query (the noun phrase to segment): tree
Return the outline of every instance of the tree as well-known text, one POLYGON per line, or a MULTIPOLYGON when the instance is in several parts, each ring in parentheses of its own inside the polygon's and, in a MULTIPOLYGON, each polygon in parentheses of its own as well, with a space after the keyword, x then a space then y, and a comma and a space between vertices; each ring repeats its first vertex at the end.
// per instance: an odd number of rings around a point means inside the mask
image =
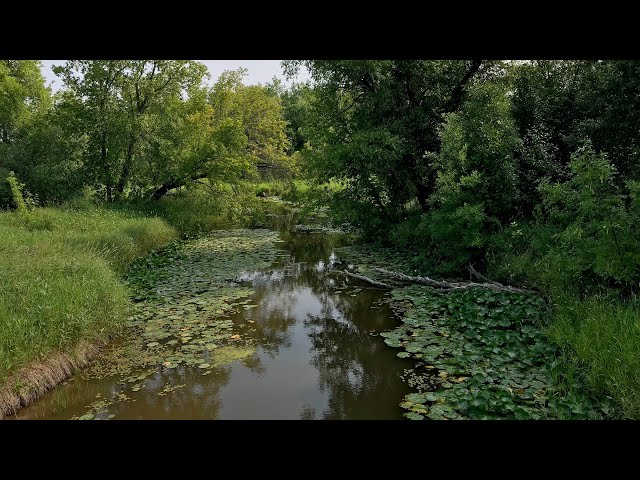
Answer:
POLYGON ((542 202, 538 187, 543 180, 558 182, 565 181, 571 176, 570 163, 573 153, 588 143, 599 153, 607 153, 609 160, 619 173, 616 181, 640 177, 640 61, 591 61, 533 61, 514 65, 510 70, 513 88, 513 113, 522 141, 522 147, 517 156, 520 173, 520 186, 523 192, 522 214, 532 216, 535 205, 542 202))
POLYGON ((27 168, 28 163, 22 155, 22 146, 25 135, 29 129, 33 118, 50 107, 50 92, 45 86, 44 79, 40 71, 40 62, 36 61, 0 60, 0 206, 9 205, 11 197, 11 192, 8 184, 5 180, 11 170, 15 171, 19 178, 24 181, 29 172, 27 168))
POLYGON ((48 106, 50 97, 50 92, 45 86, 43 77, 40 70, 40 62, 31 60, 20 61, 16 60, 0 60, 0 142, 6 144, 13 140, 16 133, 38 109, 48 106))
POLYGON ((447 272, 458 271, 470 263, 483 260, 485 247, 491 235, 513 220, 517 213, 518 188, 516 163, 513 155, 520 141, 511 114, 511 104, 503 85, 496 83, 488 83, 472 88, 460 112, 448 114, 441 133, 442 147, 437 159, 438 169, 437 189, 430 199, 434 209, 424 216, 420 230, 424 235, 429 251, 441 270, 447 272))
POLYGON ((478 82, 501 73, 500 63, 484 61, 412 61, 400 60, 378 61, 287 61, 284 68, 290 73, 303 63, 310 72, 315 83, 315 98, 312 103, 313 119, 310 123, 310 142, 313 153, 310 157, 312 169, 320 180, 341 179, 347 184, 342 198, 356 206, 356 211, 364 209, 389 222, 396 222, 403 218, 406 208, 413 199, 422 211, 430 209, 428 199, 435 190, 436 169, 431 160, 440 147, 439 129, 446 113, 458 111, 470 86, 478 82))
POLYGON ((248 161, 262 168, 272 168, 287 164, 286 151, 290 144, 285 132, 286 122, 283 116, 283 108, 279 97, 273 95, 269 87, 257 85, 247 86, 241 83, 246 74, 246 69, 239 69, 234 71, 227 71, 223 72, 211 90, 209 96, 209 103, 219 115, 226 116, 239 122, 243 127, 247 141, 243 153, 248 161))
POLYGON ((133 187, 138 186, 134 178, 139 153, 151 139, 152 133, 153 116, 161 116, 166 105, 171 104, 173 99, 179 99, 186 92, 200 85, 206 72, 206 67, 198 62, 183 60, 92 60, 88 61, 68 61, 64 67, 57 67, 55 71, 63 80, 64 84, 80 101, 82 112, 78 112, 78 116, 84 119, 84 129, 90 136, 87 155, 87 168, 95 175, 94 180, 104 186, 106 200, 112 200, 117 196, 123 196, 128 185, 133 181, 133 187))
POLYGON ((221 180, 232 182, 254 166, 243 153, 248 141, 243 126, 237 119, 230 118, 221 110, 217 110, 207 102, 207 92, 203 89, 195 93, 185 102, 176 102, 168 106, 167 113, 160 121, 159 131, 149 149, 147 159, 150 170, 152 184, 156 185, 151 196, 155 199, 159 199, 171 190, 191 183, 206 178, 212 183, 221 180))
POLYGON ((290 143, 288 151, 289 155, 302 150, 308 140, 305 131, 309 122, 312 99, 314 92, 313 88, 309 85, 304 83, 294 83, 289 88, 285 88, 280 79, 274 78, 271 83, 267 85, 267 89, 273 95, 279 97, 282 104, 284 120, 287 122, 286 133, 290 143))

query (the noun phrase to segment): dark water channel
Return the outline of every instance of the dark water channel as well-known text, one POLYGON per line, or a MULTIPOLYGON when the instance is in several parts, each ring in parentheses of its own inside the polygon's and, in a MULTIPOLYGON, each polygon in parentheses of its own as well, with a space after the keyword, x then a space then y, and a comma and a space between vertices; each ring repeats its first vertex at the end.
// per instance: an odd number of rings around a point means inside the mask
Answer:
MULTIPOLYGON (((117 419, 401 419, 403 410, 397 405, 410 389, 399 376, 411 366, 409 362, 396 356, 397 351, 386 346, 378 334, 395 326, 396 322, 386 304, 379 304, 386 293, 356 280, 325 273, 341 262, 333 249, 343 240, 338 234, 296 233, 286 229, 281 232, 282 243, 277 244, 287 253, 269 272, 245 272, 243 279, 252 283, 256 292, 250 299, 257 306, 233 315, 234 330, 256 338, 256 348, 249 356, 215 368, 209 375, 203 376, 198 368, 183 365, 168 371, 159 371, 147 378, 143 388, 136 392, 127 391, 130 400, 116 402, 106 407, 104 415, 117 419), (178 389, 161 394, 166 385, 182 385, 178 389)), ((19 413, 16 418, 68 419, 87 413, 87 406, 99 399, 114 398, 123 388, 116 378, 85 380, 77 376, 50 392, 37 402, 19 413)))

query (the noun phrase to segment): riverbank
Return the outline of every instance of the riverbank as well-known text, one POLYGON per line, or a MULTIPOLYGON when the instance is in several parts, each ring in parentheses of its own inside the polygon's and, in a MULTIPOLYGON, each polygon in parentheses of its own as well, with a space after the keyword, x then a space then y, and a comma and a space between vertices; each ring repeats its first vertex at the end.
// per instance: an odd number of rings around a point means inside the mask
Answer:
POLYGON ((119 277, 133 261, 178 239, 178 232, 161 219, 109 211, 90 205, 71 205, 63 209, 51 208, 34 209, 27 216, 14 212, 0 213, 0 384, 0 416, 12 413, 18 405, 24 405, 69 376, 74 369, 83 365, 95 354, 97 349, 122 327, 130 307, 129 294, 119 277))
POLYGON ((133 307, 131 286, 124 281, 123 275, 132 264, 157 250, 163 249, 180 238, 199 236, 220 228, 239 226, 262 227, 273 212, 279 212, 286 207, 280 203, 258 198, 250 187, 232 189, 230 185, 220 185, 216 196, 202 188, 170 196, 160 201, 98 205, 84 198, 56 208, 36 208, 27 212, 0 212, 0 356, 0 418, 31 402, 87 364, 110 339, 122 332, 133 307))
POLYGON ((293 227, 295 220, 285 225, 274 221, 279 232, 263 229, 238 229, 218 231, 176 244, 135 264, 125 276, 136 302, 124 334, 90 365, 17 415, 18 419, 353 419, 403 419, 399 401, 412 389, 400 378, 411 362, 396 356, 379 334, 397 325, 383 292, 356 279, 327 273, 344 268, 334 254, 334 248, 349 241, 348 236, 334 233, 301 232, 293 227))

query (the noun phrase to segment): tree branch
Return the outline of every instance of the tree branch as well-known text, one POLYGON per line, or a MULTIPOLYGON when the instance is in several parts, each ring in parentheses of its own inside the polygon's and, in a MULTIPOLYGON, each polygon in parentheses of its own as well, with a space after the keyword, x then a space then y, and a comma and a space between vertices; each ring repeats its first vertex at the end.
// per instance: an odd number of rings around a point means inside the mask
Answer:
POLYGON ((473 60, 471 65, 469 69, 458 83, 454 88, 451 95, 447 108, 446 112, 452 112, 458 109, 463 99, 464 90, 467 84, 471 79, 479 70, 483 62, 482 60, 473 60))
POLYGON ((460 282, 438 281, 425 276, 409 276, 399 272, 394 272, 381 268, 375 268, 375 270, 403 281, 411 283, 416 283, 426 285, 435 288, 453 290, 458 289, 481 288, 485 288, 499 291, 515 293, 526 293, 530 294, 535 292, 525 289, 510 286, 506 286, 499 283, 490 281, 485 283, 467 282, 460 282))
POLYGON ((339 274, 355 278, 369 283, 375 286, 386 288, 393 288, 391 285, 369 278, 365 276, 353 273, 346 270, 342 271, 338 270, 333 270, 330 274, 339 274))

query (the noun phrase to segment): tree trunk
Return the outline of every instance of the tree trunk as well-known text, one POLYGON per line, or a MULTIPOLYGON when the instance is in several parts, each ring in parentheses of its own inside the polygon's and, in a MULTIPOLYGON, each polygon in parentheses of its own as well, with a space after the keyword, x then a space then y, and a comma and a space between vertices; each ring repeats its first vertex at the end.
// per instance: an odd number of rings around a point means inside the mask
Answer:
POLYGON ((110 182, 109 181, 106 185, 106 187, 105 200, 109 203, 113 202, 114 200, 113 192, 113 188, 110 182))
POLYGON ((208 176, 205 174, 199 174, 197 175, 178 180, 174 180, 167 182, 156 189, 151 195, 151 199, 157 200, 161 198, 171 190, 185 185, 190 181, 194 181, 205 178, 208 176))
POLYGON ((180 183, 172 181, 164 184, 158 188, 152 193, 151 198, 155 200, 158 200, 171 190, 180 186, 180 183))
POLYGON ((474 75, 478 72, 483 62, 482 60, 474 60, 469 69, 453 90, 445 112, 452 112, 457 110, 460 106, 464 97, 465 88, 474 75))
POLYGON ((125 186, 130 174, 135 143, 135 136, 131 138, 127 148, 127 152, 123 166, 116 188, 117 195, 121 197, 124 191, 125 186))
POLYGON ((416 183, 417 193, 417 199, 421 208, 422 212, 426 212, 428 209, 428 202, 430 195, 430 189, 421 183, 416 183))

